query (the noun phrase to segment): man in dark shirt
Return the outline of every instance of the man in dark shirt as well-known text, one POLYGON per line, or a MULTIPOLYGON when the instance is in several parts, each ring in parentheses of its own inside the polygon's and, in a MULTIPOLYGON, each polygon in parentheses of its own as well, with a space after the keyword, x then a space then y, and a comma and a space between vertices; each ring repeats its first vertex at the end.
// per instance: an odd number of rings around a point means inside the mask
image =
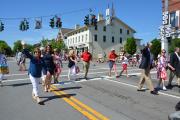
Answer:
POLYGON ((141 77, 139 82, 137 91, 142 91, 142 88, 145 82, 146 82, 148 87, 149 87, 151 95, 152 94, 158 94, 158 93, 154 88, 152 82, 150 78, 150 73, 152 62, 152 56, 150 50, 150 49, 152 45, 152 43, 148 43, 146 47, 143 49, 142 54, 142 58, 139 68, 143 70, 142 71, 141 77))
POLYGON ((177 84, 179 88, 180 86, 180 58, 179 54, 180 50, 177 46, 175 49, 175 52, 171 54, 170 59, 170 64, 173 68, 174 69, 170 69, 169 82, 167 88, 172 88, 172 84, 171 84, 174 77, 176 74, 177 80, 177 84))

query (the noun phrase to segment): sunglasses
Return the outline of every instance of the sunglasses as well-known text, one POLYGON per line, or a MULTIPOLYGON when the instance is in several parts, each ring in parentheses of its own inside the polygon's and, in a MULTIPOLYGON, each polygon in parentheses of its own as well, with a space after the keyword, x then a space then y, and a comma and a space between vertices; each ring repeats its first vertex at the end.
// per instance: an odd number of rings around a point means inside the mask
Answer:
POLYGON ((42 53, 39 51, 34 51, 34 53, 42 53))

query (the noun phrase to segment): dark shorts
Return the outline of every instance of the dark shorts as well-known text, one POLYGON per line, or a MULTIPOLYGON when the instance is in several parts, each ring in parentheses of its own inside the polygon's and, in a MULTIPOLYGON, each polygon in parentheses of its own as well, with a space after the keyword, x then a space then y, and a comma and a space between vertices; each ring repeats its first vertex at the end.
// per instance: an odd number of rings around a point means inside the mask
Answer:
POLYGON ((48 72, 52 75, 54 74, 54 69, 50 69, 50 70, 43 69, 43 74, 46 75, 47 75, 47 71, 48 72))
POLYGON ((112 69, 115 62, 113 61, 109 61, 109 68, 112 69))

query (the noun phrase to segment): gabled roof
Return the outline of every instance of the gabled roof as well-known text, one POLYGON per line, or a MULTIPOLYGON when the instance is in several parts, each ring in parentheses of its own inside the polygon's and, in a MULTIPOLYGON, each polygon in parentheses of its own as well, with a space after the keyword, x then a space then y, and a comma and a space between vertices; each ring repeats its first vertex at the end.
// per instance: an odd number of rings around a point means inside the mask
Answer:
POLYGON ((63 28, 61 29, 63 36, 66 32, 67 33, 74 30, 75 29, 63 28))
POLYGON ((135 33, 136 33, 136 31, 128 25, 118 18, 117 17, 113 17, 113 19, 115 19, 119 22, 121 23, 125 26, 130 29, 135 33))
MULTIPOLYGON (((131 30, 135 33, 136 33, 136 31, 128 25, 118 18, 117 17, 113 17, 112 20, 116 20, 123 25, 131 30)), ((70 31, 65 34, 68 34, 79 31, 80 30, 84 30, 88 28, 87 26, 81 26, 83 27, 79 27, 78 29, 73 29, 70 31)), ((97 22, 98 23, 96 24, 101 23, 105 22, 105 18, 104 20, 101 20, 97 22)), ((93 25, 89 25, 90 27, 93 25)))

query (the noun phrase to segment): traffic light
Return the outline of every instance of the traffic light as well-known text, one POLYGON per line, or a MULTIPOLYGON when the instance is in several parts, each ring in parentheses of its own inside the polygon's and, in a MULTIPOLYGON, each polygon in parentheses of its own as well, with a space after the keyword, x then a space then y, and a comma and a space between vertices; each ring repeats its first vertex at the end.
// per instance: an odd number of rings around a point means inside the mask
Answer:
POLYGON ((24 31, 25 29, 24 21, 21 21, 19 28, 21 31, 24 31))
POLYGON ((0 32, 4 30, 4 25, 1 21, 0 28, 0 32))
POLYGON ((85 25, 89 25, 89 15, 87 15, 86 17, 85 15, 84 23, 85 25))
POLYGON ((94 20, 94 26, 97 26, 97 20, 95 15, 94 20))
POLYGON ((57 18, 56 25, 57 28, 61 28, 62 27, 62 23, 60 18, 57 18))
POLYGON ((91 15, 91 25, 95 25, 94 24, 95 15, 91 15))
POLYGON ((25 22, 25 27, 26 25, 25 30, 27 30, 29 29, 29 23, 26 19, 25 22))
POLYGON ((54 17, 51 19, 50 20, 50 25, 48 25, 52 28, 56 27, 55 26, 55 22, 54 17))

